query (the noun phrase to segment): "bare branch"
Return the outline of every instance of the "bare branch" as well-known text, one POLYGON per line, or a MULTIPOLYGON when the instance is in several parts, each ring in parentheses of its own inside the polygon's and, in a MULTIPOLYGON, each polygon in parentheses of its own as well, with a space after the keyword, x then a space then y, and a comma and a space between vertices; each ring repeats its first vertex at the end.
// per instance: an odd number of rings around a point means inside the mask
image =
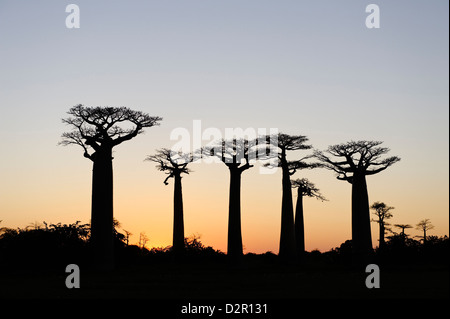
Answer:
POLYGON ((366 170, 366 175, 373 175, 378 173, 393 165, 401 160, 399 157, 393 156, 395 157, 390 157, 379 163, 371 163, 368 165, 366 166, 373 165, 383 165, 383 166, 377 169, 373 170, 366 170))
POLYGON ((327 199, 321 194, 319 189, 311 182, 307 179, 305 178, 301 178, 303 179, 298 179, 290 181, 293 188, 297 188, 300 195, 303 196, 314 197, 322 201, 327 201, 327 199))
POLYGON ((62 134, 62 140, 58 144, 63 146, 72 145, 72 144, 81 146, 83 148, 84 152, 83 156, 91 160, 93 160, 93 158, 92 157, 88 150, 89 145, 83 143, 81 135, 77 132, 75 131, 73 132, 67 132, 62 134))

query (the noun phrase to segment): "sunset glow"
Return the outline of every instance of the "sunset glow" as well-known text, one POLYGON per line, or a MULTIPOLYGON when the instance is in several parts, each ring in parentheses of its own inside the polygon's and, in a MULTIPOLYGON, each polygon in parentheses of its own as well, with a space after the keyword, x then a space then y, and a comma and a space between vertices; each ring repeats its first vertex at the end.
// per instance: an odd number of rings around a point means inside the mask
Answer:
MULTIPOLYGON (((414 226, 422 219, 429 218, 435 227, 428 235, 441 236, 449 234, 449 125, 448 60, 448 3, 378 1, 383 19, 380 29, 366 29, 364 4, 353 2, 343 5, 334 2, 266 1, 137 1, 133 6, 116 2, 103 6, 91 1, 80 0, 81 20, 79 29, 66 29, 64 6, 51 1, 28 2, 25 10, 15 1, 1 1, 0 6, 0 33, 2 40, 0 66, 0 134, 0 227, 25 227, 35 222, 59 223, 90 222, 91 206, 92 162, 83 157, 82 147, 60 147, 61 134, 71 129, 61 122, 70 108, 80 103, 89 106, 123 106, 163 118, 161 125, 145 129, 144 133, 114 149, 114 216, 125 230, 131 232, 130 243, 137 244, 141 231, 149 237, 147 248, 172 245, 173 209, 173 180, 164 186, 165 173, 155 170, 155 163, 143 160, 160 148, 171 148, 177 141, 169 139, 171 132, 180 127, 192 133, 194 120, 201 121, 202 129, 215 128, 222 133, 228 128, 275 128, 287 134, 306 135, 314 149, 325 150, 328 146, 353 140, 378 140, 391 150, 387 156, 399 156, 401 161, 379 174, 367 178, 370 203, 380 201, 395 207, 390 224, 404 223, 414 226)), ((229 172, 223 163, 191 163, 191 174, 182 177, 185 236, 200 235, 202 243, 226 253, 227 247, 229 172)), ((308 177, 329 201, 306 198, 304 202, 306 250, 328 251, 351 238, 351 184, 336 179, 334 172, 324 169, 298 171, 292 178, 308 177)), ((258 164, 242 174, 241 204, 244 253, 279 252, 281 209, 281 169, 272 174, 260 174, 258 164)), ((372 223, 372 246, 378 246, 378 224, 372 223)), ((288 153, 291 160, 310 154, 311 150, 288 153)), ((411 236, 420 236, 422 231, 413 228, 406 231, 411 236)))

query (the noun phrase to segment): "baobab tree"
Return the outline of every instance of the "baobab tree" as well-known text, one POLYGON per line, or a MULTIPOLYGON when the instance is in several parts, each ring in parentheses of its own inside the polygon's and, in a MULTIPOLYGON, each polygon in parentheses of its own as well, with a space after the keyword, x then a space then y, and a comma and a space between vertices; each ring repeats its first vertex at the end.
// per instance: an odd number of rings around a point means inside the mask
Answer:
POLYGON ((186 154, 163 148, 157 151, 157 154, 149 156, 145 159, 159 164, 155 167, 159 170, 164 172, 168 175, 164 181, 164 185, 168 185, 169 178, 174 178, 174 188, 173 211, 174 215, 173 234, 173 244, 172 248, 175 256, 179 257, 183 254, 185 246, 184 227, 184 218, 183 207, 181 175, 184 174, 189 174, 190 170, 186 166, 192 162, 193 158, 192 154, 186 154))
POLYGON ((388 206, 384 203, 382 202, 375 202, 369 207, 375 212, 373 213, 376 217, 377 215, 377 219, 373 220, 379 224, 379 250, 384 249, 385 245, 385 241, 384 237, 386 232, 386 225, 390 225, 385 221, 393 217, 393 215, 390 211, 395 208, 394 207, 388 206))
POLYGON ((327 200, 320 192, 318 188, 306 178, 302 178, 291 181, 293 188, 297 188, 297 199, 295 213, 295 233, 297 253, 299 258, 301 259, 305 252, 305 239, 304 226, 303 203, 303 197, 312 197, 317 199, 323 201, 327 200))
POLYGON ((363 260, 372 250, 369 203, 366 177, 383 171, 397 162, 401 159, 398 157, 394 156, 383 159, 381 157, 390 151, 390 149, 378 146, 383 143, 379 141, 352 141, 342 144, 332 145, 325 151, 315 151, 315 156, 323 163, 325 167, 337 173, 337 179, 349 182, 352 186, 352 248, 355 260, 363 260), (339 160, 333 160, 332 157, 343 158, 339 160))
POLYGON ((162 118, 157 116, 150 116, 145 113, 124 107, 86 107, 80 104, 73 107, 68 111, 69 117, 62 120, 66 124, 70 125, 74 130, 62 134, 61 145, 78 145, 82 147, 85 157, 93 162, 91 222, 91 242, 95 265, 100 268, 113 268, 113 176, 112 151, 114 147, 137 136, 146 128, 158 125, 162 118))
POLYGON ((242 173, 254 166, 250 163, 250 159, 255 159, 256 145, 256 140, 252 140, 237 138, 230 140, 222 140, 219 146, 210 150, 210 155, 218 158, 228 167, 230 175, 229 202, 228 238, 227 245, 227 255, 233 260, 238 261, 243 255, 242 235, 241 224, 241 202, 240 198, 241 190, 241 177, 242 173))
POLYGON ((427 238, 426 232, 434 228, 434 225, 432 225, 429 219, 423 219, 425 220, 421 220, 416 226, 416 229, 419 230, 423 231, 423 241, 424 245, 426 244, 427 238))
POLYGON ((125 234, 125 242, 126 246, 129 246, 129 237, 134 234, 132 234, 132 233, 124 229, 123 230, 125 234))
MULTIPOLYGON (((290 177, 295 174, 297 170, 309 168, 310 169, 321 165, 317 163, 309 163, 305 161, 313 157, 311 155, 305 156, 299 159, 292 161, 287 160, 287 151, 307 150, 312 148, 312 146, 304 144, 309 140, 306 136, 298 135, 290 135, 279 132, 278 137, 275 141, 277 142, 277 145, 271 145, 277 149, 277 166, 282 169, 282 198, 281 221, 281 227, 279 251, 279 256, 283 259, 288 260, 292 260, 296 259, 297 254, 295 234, 293 203, 290 177)), ((265 166, 272 167, 274 166, 270 163, 265 166)))
POLYGON ((406 238, 408 236, 405 232, 405 228, 406 229, 412 228, 412 226, 408 224, 395 224, 394 226, 401 229, 402 230, 400 234, 403 238, 406 238))

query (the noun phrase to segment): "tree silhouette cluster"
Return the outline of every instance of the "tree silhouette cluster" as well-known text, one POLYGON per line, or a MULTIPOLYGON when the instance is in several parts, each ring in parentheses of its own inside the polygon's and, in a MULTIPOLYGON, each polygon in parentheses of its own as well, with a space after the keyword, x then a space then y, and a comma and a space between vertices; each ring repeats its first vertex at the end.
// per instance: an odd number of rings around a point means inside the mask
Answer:
POLYGON ((44 222, 44 226, 37 224, 22 229, 2 228, 0 231, 0 266, 7 266, 13 268, 20 268, 26 265, 32 265, 48 269, 51 269, 64 266, 75 261, 85 265, 88 247, 88 240, 90 236, 90 225, 81 223, 78 221, 72 224, 48 224, 44 222))
MULTIPOLYGON (((450 258, 450 239, 446 235, 441 237, 435 236, 428 236, 427 244, 408 236, 403 236, 400 232, 386 237, 383 249, 377 249, 372 256, 372 263, 387 265, 391 264, 400 265, 408 265, 408 266, 420 264, 448 265, 450 258)), ((339 246, 327 252, 321 254, 321 260, 327 262, 345 264, 349 264, 353 263, 354 258, 352 246, 352 240, 348 240, 339 246)))
MULTIPOLYGON (((387 233, 392 234, 386 237, 390 240, 390 247, 392 252, 392 247, 403 247, 405 249, 415 246, 420 246, 418 242, 409 238, 409 235, 404 231, 407 229, 413 228, 413 226, 406 224, 394 224, 393 226, 401 230, 401 232, 395 232, 387 221, 393 217, 392 211, 394 207, 389 206, 382 202, 375 202, 369 207, 374 210, 373 214, 378 218, 371 220, 379 224, 379 241, 378 252, 383 255, 385 254, 387 250, 385 238, 387 233)), ((433 229, 434 227, 429 219, 423 219, 416 225, 416 229, 423 232, 423 236, 414 236, 422 239, 422 249, 428 247, 427 243, 428 241, 427 231, 433 229)))
POLYGON ((387 220, 393 217, 393 215, 390 211, 394 209, 394 207, 387 206, 385 203, 381 202, 375 202, 369 207, 375 211, 374 214, 377 218, 375 221, 379 224, 379 249, 383 249, 385 245, 385 235, 387 230, 391 230, 385 226, 388 226, 387 220))
MULTIPOLYGON (((290 179, 296 172, 306 169, 325 168, 334 172, 339 180, 346 181, 352 185, 351 201, 352 205, 352 254, 356 260, 364 260, 373 251, 370 227, 370 208, 374 209, 380 228, 380 249, 386 247, 385 235, 393 207, 378 202, 369 207, 367 177, 381 172, 401 160, 396 156, 384 157, 390 150, 381 146, 381 141, 354 141, 330 146, 324 151, 317 150, 294 159, 290 158, 295 151, 313 150, 306 136, 280 133, 276 136, 253 139, 235 138, 231 140, 220 140, 215 148, 195 150, 196 155, 213 157, 220 160, 228 168, 230 176, 228 234, 228 242, 227 253, 230 259, 238 261, 243 255, 240 196, 242 173, 253 167, 253 159, 269 160, 267 167, 280 167, 282 172, 281 230, 280 235, 279 255, 282 259, 289 260, 301 259, 305 252, 303 197, 311 197, 326 200, 315 185, 305 178, 290 179), (294 211, 292 188, 297 188, 297 200, 294 211)), ((113 268, 114 238, 121 236, 120 242, 128 244, 129 231, 124 235, 116 231, 113 215, 113 178, 112 151, 114 147, 134 138, 148 128, 159 125, 162 118, 124 107, 86 107, 77 104, 68 111, 69 116, 62 121, 72 127, 71 131, 62 134, 62 145, 77 145, 82 147, 84 156, 93 162, 91 223, 89 241, 96 264, 101 268, 113 268)), ((167 174, 163 184, 168 184, 169 179, 174 178, 174 190, 173 209, 174 215, 172 252, 178 256, 182 256, 188 246, 184 234, 184 223, 181 175, 191 173, 187 166, 197 157, 193 153, 186 154, 164 148, 146 158, 157 164, 156 168, 167 174)), ((78 236, 82 234, 83 226, 76 224, 63 226, 53 225, 51 233, 54 237, 61 230, 76 229, 78 236)), ((428 240, 427 231, 433 228, 429 220, 423 220, 417 226, 423 233, 422 240, 425 245, 428 240)), ((402 231, 401 236, 405 237, 405 229, 412 226, 396 224, 402 231)), ((86 242, 84 234, 81 239, 80 244, 86 242)), ((3 233, 3 238, 8 237, 8 233, 3 233)))
MULTIPOLYGON (((89 224, 82 224, 78 221, 71 224, 60 224, 35 223, 24 228, 12 228, 4 227, 0 228, 0 270, 22 270, 59 271, 68 265, 74 263, 81 267, 89 269, 94 266, 91 261, 94 253, 90 244, 91 229, 89 224)), ((157 262, 171 261, 173 256, 172 246, 148 249, 144 246, 128 245, 126 231, 120 228, 120 223, 114 219, 114 228, 113 235, 115 262, 121 266, 141 264, 149 264, 157 262)), ((193 260, 223 261, 225 257, 223 253, 203 244, 200 240, 200 236, 193 235, 184 239, 186 252, 186 261, 193 260)))
MULTIPOLYGON (((281 231, 280 236, 279 256, 286 260, 294 260, 304 254, 303 197, 313 197, 325 200, 313 183, 305 179, 297 179, 292 183, 291 178, 297 171, 322 167, 335 171, 339 180, 344 180, 352 184, 352 228, 353 254, 363 258, 372 251, 368 195, 366 177, 381 172, 400 160, 397 156, 382 158, 390 149, 380 146, 381 142, 375 141, 355 141, 331 146, 325 151, 316 150, 299 158, 288 159, 288 154, 295 151, 303 151, 313 149, 306 136, 280 133, 275 137, 266 137, 265 143, 260 143, 261 139, 242 139, 222 140, 205 154, 204 150, 195 150, 203 155, 217 158, 227 166, 230 174, 228 235, 227 255, 234 260, 239 260, 243 254, 240 198, 242 173, 253 167, 252 159, 258 158, 270 160, 266 167, 279 166, 282 171, 281 231), (295 215, 292 194, 292 187, 297 188, 298 194, 295 215), (267 152, 268 148, 276 152, 267 152)), ((91 243, 97 259, 96 263, 102 268, 109 268, 113 266, 113 189, 112 148, 137 136, 146 128, 158 125, 162 118, 123 107, 86 107, 78 105, 69 110, 70 117, 62 120, 74 129, 62 135, 61 145, 78 145, 82 147, 84 156, 93 162, 91 225, 91 243)), ((147 157, 147 160, 157 163, 157 169, 168 174, 163 183, 167 185, 170 178, 174 178, 174 206, 173 251, 180 256, 184 253, 185 246, 183 204, 181 179, 183 174, 189 174, 188 164, 194 160, 193 154, 185 154, 164 148, 147 157)))

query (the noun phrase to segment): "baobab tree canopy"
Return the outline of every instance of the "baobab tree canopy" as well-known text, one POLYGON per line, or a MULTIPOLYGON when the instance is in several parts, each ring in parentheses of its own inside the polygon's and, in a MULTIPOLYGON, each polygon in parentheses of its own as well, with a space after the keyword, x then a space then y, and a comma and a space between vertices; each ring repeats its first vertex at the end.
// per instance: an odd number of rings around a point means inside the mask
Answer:
POLYGON ((395 208, 394 207, 388 206, 385 203, 381 202, 375 202, 369 207, 375 211, 374 213, 378 218, 379 219, 374 221, 380 223, 380 221, 385 221, 383 220, 389 219, 393 217, 393 215, 390 211, 395 208))
POLYGON ((234 168, 241 168, 243 171, 254 166, 250 164, 250 160, 256 159, 256 147, 257 145, 256 140, 251 140, 240 138, 236 138, 238 139, 226 140, 224 139, 219 142, 220 143, 216 149, 211 149, 210 154, 217 157, 231 169, 234 168))
POLYGON ((306 178, 302 178, 300 179, 292 180, 291 183, 293 188, 297 188, 299 195, 304 196, 310 197, 314 197, 322 201, 327 201, 327 199, 321 194, 319 189, 315 186, 315 184, 311 182, 306 178))
POLYGON ((143 128, 150 127, 158 125, 162 118, 157 116, 151 116, 140 111, 134 111, 126 107, 85 107, 80 104, 71 108, 68 113, 71 117, 61 120, 65 123, 73 126, 73 131, 62 134, 62 140, 60 144, 65 145, 75 144, 81 146, 84 150, 84 156, 94 161, 95 154, 103 146, 113 147, 125 141, 129 140, 143 132, 143 128), (94 151, 94 153, 89 153, 91 147, 94 151), (127 123, 130 126, 126 127, 127 123))
POLYGON ((291 175, 295 174, 297 170, 308 168, 310 169, 315 168, 320 166, 322 164, 316 163, 308 163, 304 161, 313 157, 312 155, 308 155, 298 159, 291 161, 287 160, 287 151, 308 150, 312 148, 312 146, 308 144, 304 144, 309 141, 306 136, 300 135, 290 135, 283 133, 279 133, 276 139, 270 139, 276 142, 276 145, 271 145, 271 147, 276 148, 278 156, 277 161, 275 166, 273 163, 267 163, 266 166, 271 167, 277 166, 283 168, 285 172, 291 175))
POLYGON ((351 141, 351 142, 329 146, 326 152, 315 151, 315 156, 324 163, 324 167, 336 171, 338 180, 345 180, 352 184, 353 180, 354 174, 373 175, 382 171, 399 161, 400 161, 400 157, 394 156, 383 159, 380 158, 391 150, 388 148, 378 146, 383 143, 380 141, 351 141), (330 158, 329 155, 344 158, 340 161, 335 161, 330 158))
POLYGON ((166 172, 168 175, 166 179, 164 180, 164 184, 168 185, 168 179, 182 174, 183 173, 188 174, 192 171, 186 166, 193 161, 193 155, 190 153, 187 154, 178 152, 165 148, 159 149, 155 155, 151 155, 146 158, 146 160, 151 161, 157 163, 156 169, 166 172))

